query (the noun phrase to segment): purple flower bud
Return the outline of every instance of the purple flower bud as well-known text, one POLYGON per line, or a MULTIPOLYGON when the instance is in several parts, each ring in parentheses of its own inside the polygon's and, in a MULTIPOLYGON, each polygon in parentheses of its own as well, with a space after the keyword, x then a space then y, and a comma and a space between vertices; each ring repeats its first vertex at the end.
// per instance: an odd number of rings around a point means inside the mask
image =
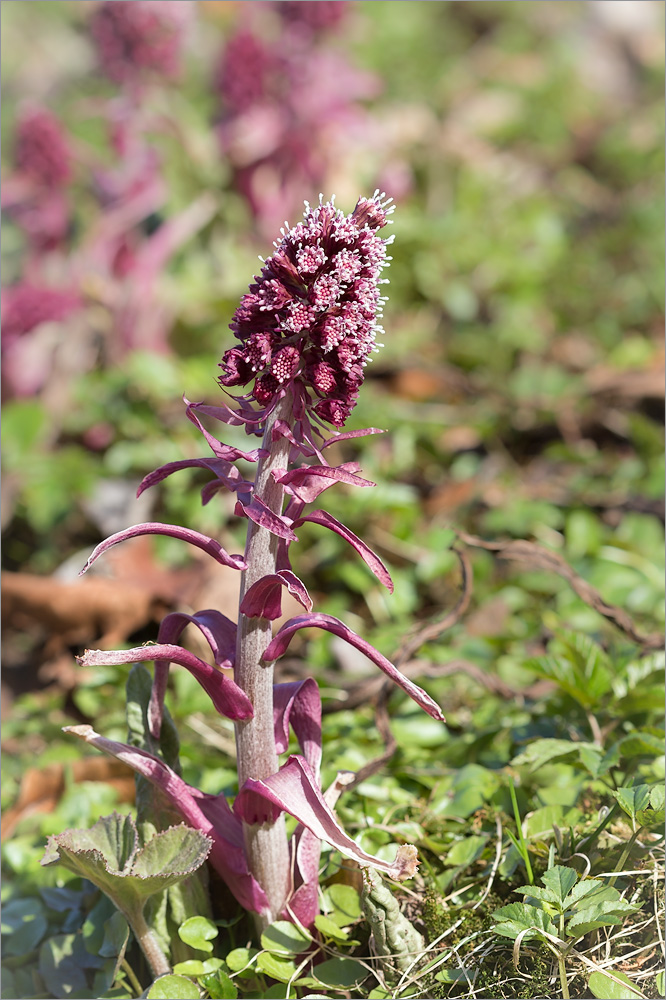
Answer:
POLYGON ((22 117, 18 124, 16 140, 15 161, 17 170, 39 184, 52 188, 61 187, 70 180, 70 151, 61 124, 51 113, 44 109, 35 109, 22 117))
POLYGON ((383 331, 378 321, 383 301, 379 291, 381 269, 387 265, 386 242, 376 232, 385 226, 392 208, 378 191, 371 199, 361 198, 352 214, 345 216, 331 201, 306 208, 303 220, 287 232, 284 228, 274 254, 265 261, 260 274, 243 297, 230 325, 241 344, 223 355, 221 385, 246 385, 255 379, 252 395, 262 407, 271 407, 279 390, 290 382, 311 413, 341 428, 355 404, 365 365, 377 347, 377 334, 383 331))

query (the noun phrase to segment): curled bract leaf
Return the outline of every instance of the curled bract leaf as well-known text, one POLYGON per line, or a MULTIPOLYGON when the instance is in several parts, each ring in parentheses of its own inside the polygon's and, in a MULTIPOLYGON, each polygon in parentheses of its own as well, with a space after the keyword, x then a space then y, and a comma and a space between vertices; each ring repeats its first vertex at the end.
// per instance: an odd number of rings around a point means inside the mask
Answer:
POLYGON ((363 653, 432 717, 440 721, 445 721, 440 708, 427 693, 407 678, 382 654, 337 618, 321 613, 312 613, 295 617, 286 622, 277 633, 264 653, 264 660, 268 662, 280 658, 286 651, 292 636, 301 628, 316 627, 329 631, 343 639, 363 653))
POLYGON ((253 717, 253 707, 249 698, 236 683, 217 669, 180 646, 169 644, 154 644, 123 650, 114 651, 102 650, 87 650, 76 660, 83 666, 115 665, 149 661, 176 663, 189 670, 209 695, 217 711, 228 718, 241 720, 253 717))
POLYGON ((197 531, 176 525, 164 524, 157 522, 148 522, 132 526, 108 537, 94 549, 79 575, 83 575, 97 559, 101 555, 113 546, 118 543, 137 536, 154 534, 177 538, 187 542, 206 552, 221 564, 235 569, 242 570, 246 569, 246 564, 242 556, 237 554, 229 554, 217 541, 197 531))
POLYGON ((240 605, 240 612, 249 617, 261 617, 271 620, 278 619, 282 615, 281 598, 282 587, 286 587, 291 595, 309 612, 312 607, 312 601, 305 586, 299 578, 290 570, 280 570, 276 573, 264 576, 248 589, 240 605))
POLYGON ((292 754, 277 773, 262 780, 250 779, 245 782, 234 803, 234 812, 247 823, 273 822, 281 811, 289 813, 318 839, 326 842, 362 866, 370 866, 384 872, 391 878, 402 879, 412 876, 408 873, 415 871, 414 858, 410 852, 408 862, 403 851, 392 864, 366 852, 343 830, 325 799, 316 777, 304 758, 292 754))

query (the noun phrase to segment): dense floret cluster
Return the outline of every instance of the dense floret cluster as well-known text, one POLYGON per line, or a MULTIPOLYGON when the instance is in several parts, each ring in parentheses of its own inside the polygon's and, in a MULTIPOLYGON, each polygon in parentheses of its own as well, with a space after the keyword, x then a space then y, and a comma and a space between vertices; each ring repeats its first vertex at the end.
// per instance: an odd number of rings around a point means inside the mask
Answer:
POLYGON ((225 387, 252 385, 251 395, 263 407, 280 397, 287 385, 297 383, 313 413, 326 422, 341 428, 354 406, 370 354, 378 348, 377 335, 383 331, 378 321, 384 299, 380 294, 381 272, 390 259, 386 252, 387 241, 378 235, 393 207, 377 191, 371 199, 360 198, 352 214, 345 216, 331 201, 306 208, 303 221, 287 231, 283 229, 274 254, 266 260, 260 274, 243 297, 230 325, 241 344, 225 353, 221 365, 223 372, 219 382, 225 387))

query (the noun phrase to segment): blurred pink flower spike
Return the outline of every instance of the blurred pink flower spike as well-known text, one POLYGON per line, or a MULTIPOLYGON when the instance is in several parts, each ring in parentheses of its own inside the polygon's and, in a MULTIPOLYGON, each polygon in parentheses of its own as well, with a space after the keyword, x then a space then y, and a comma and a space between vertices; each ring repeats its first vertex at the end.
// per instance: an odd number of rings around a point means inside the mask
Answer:
POLYGON ((423 690, 407 678, 382 654, 337 618, 323 613, 311 613, 293 618, 284 624, 270 643, 264 655, 264 661, 272 661, 284 655, 292 636, 301 628, 316 627, 326 630, 345 640, 365 655, 373 662, 396 684, 400 687, 421 707, 430 715, 438 721, 445 721, 440 708, 423 690))
POLYGON ((126 650, 87 650, 76 660, 81 666, 92 666, 115 665, 149 661, 164 662, 168 665, 172 662, 184 666, 198 681, 210 697, 216 710, 227 718, 239 720, 246 720, 253 717, 254 711, 250 699, 232 680, 219 670, 180 646, 165 643, 136 647, 126 650))
POLYGON ((217 541, 192 529, 153 521, 133 526, 111 535, 98 545, 91 554, 79 575, 83 575, 98 557, 116 544, 133 537, 151 534, 159 534, 180 539, 189 543, 203 550, 221 564, 239 570, 244 570, 246 565, 242 556, 228 554, 217 541))
POLYGON ((282 587, 286 587, 291 595, 309 612, 312 608, 312 601, 304 584, 294 573, 288 570, 280 570, 275 574, 268 574, 251 586, 246 593, 240 606, 240 612, 251 618, 265 618, 272 621, 280 617, 282 613, 281 604, 281 595, 282 587))
POLYGON ((65 727, 64 731, 75 735, 102 751, 119 759, 160 788, 180 811, 190 825, 211 837, 213 844, 209 860, 224 880, 242 907, 261 914, 267 912, 268 906, 265 892, 249 872, 245 855, 242 822, 232 811, 224 796, 207 794, 189 785, 161 760, 146 751, 102 737, 89 725, 65 727))

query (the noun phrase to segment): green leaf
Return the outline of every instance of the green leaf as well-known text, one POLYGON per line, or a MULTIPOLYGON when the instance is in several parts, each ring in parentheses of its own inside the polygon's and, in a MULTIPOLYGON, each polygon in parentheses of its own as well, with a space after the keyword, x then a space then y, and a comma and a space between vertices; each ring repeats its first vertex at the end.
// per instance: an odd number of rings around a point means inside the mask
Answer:
POLYGON ((539 901, 551 904, 558 904, 559 900, 557 894, 552 889, 536 886, 525 885, 516 889, 515 891, 522 894, 526 897, 539 901))
POLYGON ((522 903, 512 903, 498 909, 493 915, 496 922, 493 928, 497 934, 515 940, 519 934, 526 930, 525 939, 529 940, 540 936, 541 930, 556 936, 556 929, 549 915, 542 910, 530 905, 522 903))
POLYGON ((238 992, 237 988, 226 972, 220 969, 215 973, 203 976, 200 981, 202 986, 207 990, 211 1000, 235 1000, 238 996, 238 992))
POLYGON ((564 866, 555 866, 545 872, 541 879, 544 885, 554 893, 559 903, 561 904, 576 883, 579 877, 577 870, 564 866))
POLYGON ((147 994, 148 1000, 199 1000, 200 992, 196 983, 192 980, 178 975, 168 974, 155 980, 147 994))
POLYGON ((226 964, 231 972, 242 975, 247 968, 249 976, 253 975, 254 964, 253 959, 260 951, 255 948, 237 948, 228 953, 225 959, 226 964))
POLYGON ((564 807, 561 805, 549 805, 540 808, 530 813, 525 817, 524 826, 524 835, 527 840, 538 839, 543 839, 554 836, 553 826, 562 824, 564 813, 564 807))
POLYGON ((359 963, 350 958, 335 958, 326 961, 316 966, 313 970, 313 975, 323 984, 334 988, 347 989, 360 985, 367 976, 367 970, 359 963))
POLYGON ((655 981, 655 985, 657 991, 661 997, 666 997, 666 974, 663 970, 657 974, 655 981))
POLYGON ((217 972, 221 967, 223 963, 221 959, 217 958, 210 958, 203 961, 196 959, 191 959, 185 960, 174 965, 173 970, 177 974, 196 977, 217 972))
POLYGON ((640 989, 634 987, 630 980, 624 973, 613 970, 613 975, 616 979, 620 979, 624 985, 619 985, 603 972, 592 972, 588 984, 590 990, 598 1000, 634 1000, 642 995, 640 989))
POLYGON ((212 952, 214 946, 210 943, 218 936, 218 928, 212 921, 204 917, 195 916, 188 919, 178 928, 178 935, 183 942, 191 947, 204 952, 212 952))
POLYGON ((325 892, 325 897, 332 907, 333 912, 326 913, 328 917, 341 927, 346 926, 356 921, 361 916, 361 905, 359 895, 356 889, 351 886, 341 883, 335 883, 328 886, 325 892))
POLYGON ((449 984, 466 981, 466 976, 464 970, 460 969, 442 969, 440 972, 436 973, 434 977, 437 981, 449 984))
POLYGON ((57 997, 67 997, 76 992, 85 990, 87 986, 87 979, 78 955, 75 954, 76 944, 76 936, 72 934, 61 934, 49 938, 40 946, 38 965, 40 973, 50 993, 57 997))
POLYGON ((572 889, 565 899, 562 907, 566 909, 572 906, 584 897, 596 892, 604 887, 604 883, 598 879, 581 879, 572 889))
POLYGON ((121 816, 115 813, 102 818, 89 830, 67 830, 63 833, 50 837, 41 864, 47 866, 60 862, 70 870, 90 880, 109 896, 117 907, 128 915, 142 909, 149 897, 185 879, 203 864, 210 850, 211 840, 199 831, 182 824, 159 832, 139 851, 136 827, 131 815, 121 816))
POLYGON ((488 838, 484 836, 470 836, 454 843, 447 855, 444 864, 451 867, 467 867, 480 857, 488 842, 488 838))
POLYGON ((643 784, 625 788, 620 788, 614 791, 613 793, 623 811, 635 822, 638 810, 645 810, 648 806, 650 802, 650 789, 648 785, 643 784))
POLYGON ((315 926, 325 938, 331 939, 338 943, 343 943, 347 941, 349 937, 348 932, 339 926, 330 918, 319 913, 315 918, 315 926))
POLYGON ((635 911, 637 907, 621 899, 614 903, 599 902, 576 911, 567 924, 567 932, 570 936, 578 938, 601 927, 621 924, 628 914, 635 911))
POLYGON ((277 956, 297 955, 304 951, 312 941, 311 936, 289 921, 276 921, 267 928, 261 935, 261 947, 277 956))
POLYGON ((568 740, 549 738, 534 740, 528 747, 510 761, 513 766, 527 765, 532 772, 555 760, 563 761, 565 760, 578 761, 595 776, 603 755, 597 744, 580 742, 573 743, 568 740), (581 756, 585 750, 585 759, 581 756))
POLYGON ((48 929, 48 921, 42 904, 38 899, 32 898, 13 899, 2 906, 1 925, 3 940, 3 952, 4 956, 25 954, 35 949, 48 929))
POLYGON ((292 960, 274 955, 269 952, 265 951, 258 954, 256 966, 259 971, 281 982, 288 982, 294 978, 296 973, 296 965, 292 960))

